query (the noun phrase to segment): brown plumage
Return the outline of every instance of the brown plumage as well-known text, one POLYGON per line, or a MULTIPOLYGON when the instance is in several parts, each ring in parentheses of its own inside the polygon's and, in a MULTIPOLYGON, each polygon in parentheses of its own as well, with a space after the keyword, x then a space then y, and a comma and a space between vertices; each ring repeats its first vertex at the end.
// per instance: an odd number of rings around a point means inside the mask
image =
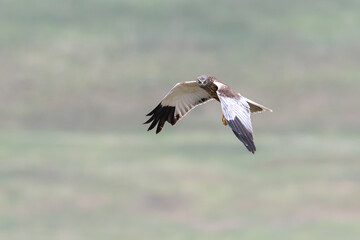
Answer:
POLYGON ((157 126, 156 133, 159 133, 162 129, 165 123, 168 122, 172 125, 174 125, 190 111, 197 106, 213 99, 220 101, 223 113, 222 118, 224 126, 229 125, 237 137, 245 146, 250 152, 255 153, 256 149, 253 139, 252 128, 250 118, 250 113, 259 112, 266 110, 271 112, 272 110, 242 96, 236 92, 224 83, 212 76, 202 75, 197 78, 197 81, 182 82, 175 85, 159 104, 146 116, 151 117, 143 124, 150 124, 148 131, 151 130, 157 126))

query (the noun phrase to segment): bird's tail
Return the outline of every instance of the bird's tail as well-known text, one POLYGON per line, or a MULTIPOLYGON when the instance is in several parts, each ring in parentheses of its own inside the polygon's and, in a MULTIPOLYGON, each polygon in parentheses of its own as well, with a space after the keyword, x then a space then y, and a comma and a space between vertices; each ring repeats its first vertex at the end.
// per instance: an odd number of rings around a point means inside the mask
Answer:
POLYGON ((255 102, 251 100, 244 97, 244 98, 248 104, 249 104, 251 113, 256 113, 264 111, 268 111, 272 112, 273 111, 269 108, 255 102))

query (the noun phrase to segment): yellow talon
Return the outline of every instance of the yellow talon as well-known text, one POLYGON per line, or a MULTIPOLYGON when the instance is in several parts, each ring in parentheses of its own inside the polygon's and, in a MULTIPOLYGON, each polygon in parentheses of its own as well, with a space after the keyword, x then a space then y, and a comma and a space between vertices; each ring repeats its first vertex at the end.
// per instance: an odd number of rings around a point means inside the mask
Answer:
POLYGON ((223 114, 222 117, 222 122, 224 126, 228 126, 227 125, 226 121, 223 114))

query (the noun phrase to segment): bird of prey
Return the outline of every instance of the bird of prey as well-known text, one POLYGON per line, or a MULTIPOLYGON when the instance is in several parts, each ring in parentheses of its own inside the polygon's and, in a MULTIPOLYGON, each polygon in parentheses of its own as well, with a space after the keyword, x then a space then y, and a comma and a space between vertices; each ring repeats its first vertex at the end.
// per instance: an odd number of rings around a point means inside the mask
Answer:
POLYGON ((166 121, 173 125, 175 124, 191 110, 197 106, 214 99, 220 102, 223 114, 222 117, 222 121, 225 126, 228 124, 236 136, 245 146, 250 152, 255 153, 256 149, 254 142, 252 126, 250 118, 250 113, 262 112, 266 110, 272 112, 272 110, 253 101, 248 99, 237 93, 227 85, 213 76, 205 75, 200 75, 196 81, 189 81, 177 83, 157 106, 156 108, 146 115, 151 117, 143 124, 150 124, 148 131, 153 129, 157 124, 156 134, 161 131, 166 121))

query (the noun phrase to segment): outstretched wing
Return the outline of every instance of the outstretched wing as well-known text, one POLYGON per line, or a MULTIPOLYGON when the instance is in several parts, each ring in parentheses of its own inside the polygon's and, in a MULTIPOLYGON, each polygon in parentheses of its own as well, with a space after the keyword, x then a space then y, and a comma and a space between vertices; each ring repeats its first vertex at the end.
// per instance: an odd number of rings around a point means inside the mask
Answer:
POLYGON ((253 138, 252 132, 253 132, 251 123, 250 114, 250 108, 245 98, 240 95, 232 96, 227 96, 218 91, 218 95, 221 105, 223 114, 228 125, 229 125, 236 136, 245 146, 250 152, 255 153, 256 149, 253 138))
POLYGON ((160 103, 157 107, 150 112, 147 116, 150 116, 150 119, 143 124, 151 123, 148 131, 153 129, 157 125, 156 133, 159 133, 162 129, 166 121, 167 121, 173 125, 190 111, 198 105, 202 104, 212 99, 212 97, 194 81, 190 81, 186 82, 182 82, 175 85, 160 103))

